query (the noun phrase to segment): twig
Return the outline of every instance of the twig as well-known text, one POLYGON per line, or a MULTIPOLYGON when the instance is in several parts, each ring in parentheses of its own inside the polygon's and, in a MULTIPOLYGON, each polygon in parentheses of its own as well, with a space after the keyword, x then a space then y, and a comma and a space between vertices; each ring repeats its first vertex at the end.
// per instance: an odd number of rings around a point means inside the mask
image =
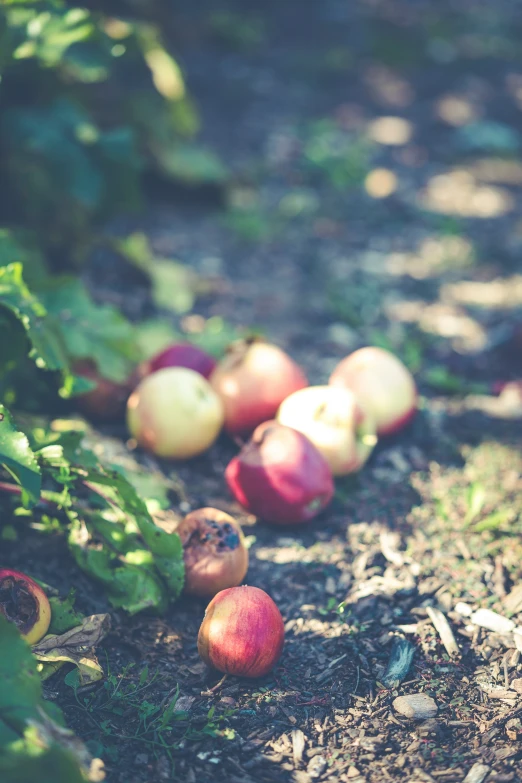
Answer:
POLYGON ((213 687, 201 692, 201 695, 206 696, 214 694, 223 684, 227 679, 229 674, 225 674, 213 687))

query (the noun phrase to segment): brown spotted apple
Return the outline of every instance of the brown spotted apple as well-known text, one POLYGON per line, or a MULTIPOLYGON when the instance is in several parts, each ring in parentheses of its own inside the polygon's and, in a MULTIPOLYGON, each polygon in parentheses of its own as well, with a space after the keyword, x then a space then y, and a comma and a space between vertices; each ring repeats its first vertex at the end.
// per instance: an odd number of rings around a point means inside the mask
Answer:
POLYGON ((189 594, 205 597, 211 597, 223 589, 239 585, 244 578, 248 569, 248 553, 241 527, 229 514, 214 508, 208 507, 196 510, 188 514, 179 525, 176 531, 180 537, 183 546, 185 569, 185 591, 189 594))
POLYGON ((0 613, 9 621, 15 624, 28 644, 33 645, 40 641, 47 633, 51 619, 51 608, 47 596, 40 586, 32 579, 21 572, 4 568, 0 570, 0 613))

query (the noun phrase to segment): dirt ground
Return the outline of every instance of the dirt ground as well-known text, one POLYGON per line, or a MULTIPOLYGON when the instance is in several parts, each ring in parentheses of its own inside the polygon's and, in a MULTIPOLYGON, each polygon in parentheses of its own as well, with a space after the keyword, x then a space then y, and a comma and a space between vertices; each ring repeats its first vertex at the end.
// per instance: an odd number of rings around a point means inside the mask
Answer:
MULTIPOLYGON (((225 440, 191 464, 160 466, 182 483, 166 522, 204 504, 237 514, 252 542, 248 583, 266 589, 280 606, 286 625, 286 648, 276 671, 259 681, 220 680, 199 661, 195 642, 205 602, 181 599, 164 618, 113 616, 113 629, 99 657, 111 674, 107 683, 75 700, 58 678, 49 682, 48 695, 64 707, 70 725, 106 762, 108 783, 140 783, 164 780, 241 783, 333 781, 503 782, 522 780, 522 637, 472 624, 459 603, 495 611, 522 625, 522 402, 490 395, 493 383, 522 377, 522 163, 521 3, 435 0, 317 0, 220 3, 184 3, 165 21, 202 117, 203 141, 218 151, 231 173, 225 204, 200 191, 151 204, 141 221, 121 219, 114 231, 144 230, 156 250, 186 262, 210 285, 193 310, 201 317, 221 316, 238 327, 256 326, 301 361, 313 383, 325 382, 340 357, 372 341, 392 347, 414 368, 421 395, 419 414, 406 432, 380 443, 367 467, 355 478, 339 481, 333 506, 307 529, 274 529, 245 516, 226 493, 222 473, 236 446, 225 440), (397 696, 422 693, 433 697, 438 711, 421 721, 410 720, 392 706, 397 696), (147 727, 147 714, 171 702, 180 686, 175 729, 162 734, 147 727), (387 669, 392 655, 414 649, 412 667, 394 684, 387 669), (450 656, 433 621, 437 609, 446 617, 459 654, 450 656)), ((60 566, 66 585, 79 582, 80 609, 105 610, 103 595, 73 568, 59 535, 43 542, 35 536, 27 541, 35 574, 51 582, 60 566)), ((116 302, 133 318, 151 314, 148 294, 115 262, 93 258, 88 277, 100 300, 116 302)), ((193 318, 183 322, 191 330, 201 322, 193 318)), ((116 425, 106 432, 126 436, 116 425)))

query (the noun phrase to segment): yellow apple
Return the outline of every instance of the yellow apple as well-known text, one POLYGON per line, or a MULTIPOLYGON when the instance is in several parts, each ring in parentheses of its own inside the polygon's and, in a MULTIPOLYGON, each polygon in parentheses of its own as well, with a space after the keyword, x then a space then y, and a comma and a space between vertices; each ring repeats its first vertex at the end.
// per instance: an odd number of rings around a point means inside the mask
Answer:
POLYGON ((197 455, 208 449, 218 436, 224 422, 224 413, 223 404, 206 379, 196 371, 180 367, 172 367, 159 370, 143 379, 129 398, 127 406, 127 420, 129 431, 139 444, 158 456, 177 459, 186 459, 197 455))
POLYGON ((346 389, 323 385, 304 388, 291 394, 280 406, 276 419, 282 424, 293 428, 305 434, 327 460, 334 475, 345 475, 359 470, 369 457, 377 441, 375 423, 372 416, 367 412, 353 393, 346 389))

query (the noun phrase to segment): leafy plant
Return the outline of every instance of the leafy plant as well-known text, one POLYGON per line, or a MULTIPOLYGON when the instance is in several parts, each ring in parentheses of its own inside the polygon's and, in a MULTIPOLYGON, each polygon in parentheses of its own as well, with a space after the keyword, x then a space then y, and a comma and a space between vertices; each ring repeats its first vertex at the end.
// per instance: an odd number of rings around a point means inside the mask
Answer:
POLYGON ((15 627, 0 615, 0 674, 2 685, 0 692, 0 778, 7 783, 38 781, 42 783, 54 783, 58 780, 65 780, 69 783, 83 783, 87 780, 103 780, 101 761, 92 759, 85 746, 64 727, 62 714, 55 705, 44 701, 35 658, 15 627))

